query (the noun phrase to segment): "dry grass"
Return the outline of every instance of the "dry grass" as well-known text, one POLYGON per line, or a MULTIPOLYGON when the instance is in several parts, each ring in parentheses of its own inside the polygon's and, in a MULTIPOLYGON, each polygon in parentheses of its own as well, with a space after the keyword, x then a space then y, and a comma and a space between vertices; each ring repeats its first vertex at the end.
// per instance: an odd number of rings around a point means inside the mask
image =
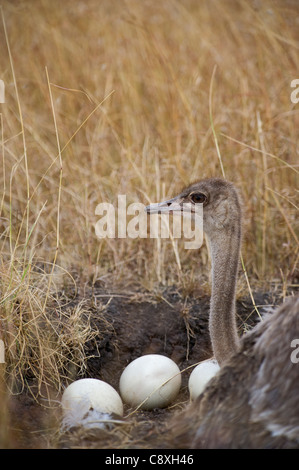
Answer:
MULTIPOLYGON (((117 203, 117 194, 127 194, 127 203, 155 201, 178 192, 177 188, 201 177, 224 175, 238 186, 243 196, 245 216, 243 254, 244 264, 251 283, 277 279, 285 286, 296 282, 299 251, 298 234, 298 151, 299 105, 290 101, 290 82, 298 76, 299 43, 298 6, 296 1, 246 1, 149 0, 57 1, 2 1, 3 22, 0 26, 1 56, 1 79, 5 82, 6 103, 0 105, 1 169, 0 305, 2 337, 6 343, 6 373, 10 373, 10 383, 23 384, 28 370, 39 382, 61 387, 67 360, 84 369, 84 343, 93 336, 83 304, 71 311, 62 310, 59 295, 68 270, 80 272, 80 284, 102 280, 127 284, 138 281, 143 288, 151 290, 159 283, 192 286, 197 282, 197 254, 169 241, 119 239, 97 240, 94 230, 96 205, 101 202, 117 203), (36 269, 46 264, 48 269, 36 269)), ((208 273, 208 251, 204 246, 200 253, 202 272, 208 273)))

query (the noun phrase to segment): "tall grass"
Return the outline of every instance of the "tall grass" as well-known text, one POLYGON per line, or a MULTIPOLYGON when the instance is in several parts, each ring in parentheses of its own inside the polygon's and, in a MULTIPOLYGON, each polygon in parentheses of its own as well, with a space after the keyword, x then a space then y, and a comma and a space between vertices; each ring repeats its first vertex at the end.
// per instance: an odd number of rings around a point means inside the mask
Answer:
POLYGON ((225 175, 237 185, 243 197, 245 218, 242 256, 250 282, 281 281, 284 285, 298 282, 298 152, 299 105, 291 102, 291 81, 298 76, 299 38, 297 2, 288 1, 170 0, 159 2, 153 0, 51 1, 2 1, 0 77, 5 83, 6 103, 0 105, 1 168, 0 173, 1 197, 0 242, 1 336, 7 343, 7 371, 22 384, 28 368, 39 383, 46 382, 59 388, 67 350, 79 343, 71 361, 84 368, 83 344, 94 333, 86 325, 84 303, 79 310, 63 312, 58 301, 62 280, 70 270, 78 272, 82 283, 103 280, 121 284, 136 283, 150 290, 159 284, 195 285, 200 273, 209 272, 208 253, 204 246, 199 253, 183 249, 183 244, 166 241, 115 239, 97 240, 94 229, 96 204, 105 201, 117 204, 117 194, 126 194, 128 203, 154 201, 175 194, 180 187, 202 177, 225 175), (68 332, 61 344, 59 334, 62 323, 68 332))
MULTIPOLYGON (((2 232, 10 231, 10 242, 24 243, 37 217, 39 221, 26 249, 37 257, 52 261, 57 253, 57 261, 66 267, 79 266, 87 277, 93 274, 100 245, 101 254, 97 264, 97 275, 105 275, 109 266, 120 276, 134 274, 131 268, 137 263, 142 274, 157 279, 151 241, 124 239, 106 241, 101 245, 94 235, 95 205, 102 201, 116 203, 118 194, 127 194, 128 202, 152 200, 175 193, 178 187, 203 176, 220 176, 222 172, 215 145, 215 132, 226 177, 234 181, 243 194, 246 214, 244 248, 247 270, 261 279, 279 276, 280 268, 286 276, 294 273, 298 252, 296 186, 298 179, 298 106, 290 101, 290 83, 297 75, 298 35, 295 21, 296 3, 287 2, 267 3, 229 2, 167 1, 160 5, 150 1, 104 1, 100 3, 91 0, 75 5, 44 2, 4 2, 3 8, 14 71, 11 64, 3 29, 1 33, 1 69, 6 88, 6 104, 1 106, 4 156, 2 186, 5 190, 2 208, 2 232), (212 109, 214 129, 211 125, 209 103, 211 78, 215 66, 212 109), (112 91, 111 96, 93 112, 98 104, 112 91), (58 252, 56 244, 58 222, 60 226, 58 252), (57 128, 53 125, 52 96, 57 128), (156 188, 158 170, 160 187, 156 188), (57 139, 62 150, 60 156, 57 139)), ((163 260, 170 280, 175 272, 167 268, 176 261, 170 242, 163 260)), ((195 253, 184 253, 182 248, 180 256, 192 265, 195 253)))

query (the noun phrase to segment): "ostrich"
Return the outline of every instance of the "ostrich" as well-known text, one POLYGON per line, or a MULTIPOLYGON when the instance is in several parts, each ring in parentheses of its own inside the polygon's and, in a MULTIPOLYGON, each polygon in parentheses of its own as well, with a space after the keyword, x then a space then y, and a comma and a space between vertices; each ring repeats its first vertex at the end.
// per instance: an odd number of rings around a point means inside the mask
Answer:
POLYGON ((291 360, 293 339, 299 338, 299 297, 293 298, 285 303, 241 339, 238 338, 235 310, 236 285, 241 241, 241 205, 237 191, 233 184, 220 178, 209 178, 192 184, 171 200, 147 206, 146 211, 150 214, 154 213, 181 212, 184 203, 191 203, 191 213, 196 211, 196 204, 203 204, 203 228, 210 242, 212 263, 212 288, 210 306, 209 327, 213 351, 221 369, 211 380, 202 394, 181 413, 173 419, 167 434, 167 448, 299 448, 299 361, 291 360))

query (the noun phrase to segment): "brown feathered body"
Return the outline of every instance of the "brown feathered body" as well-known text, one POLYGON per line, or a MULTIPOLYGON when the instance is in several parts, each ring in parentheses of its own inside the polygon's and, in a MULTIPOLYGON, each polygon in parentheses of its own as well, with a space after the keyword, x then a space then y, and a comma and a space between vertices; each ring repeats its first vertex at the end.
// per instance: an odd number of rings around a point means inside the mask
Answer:
POLYGON ((287 302, 264 320, 242 339, 239 352, 233 355, 210 382, 201 396, 174 419, 170 426, 167 446, 173 448, 299 448, 299 366, 294 349, 291 345, 293 340, 299 338, 299 297, 287 302))

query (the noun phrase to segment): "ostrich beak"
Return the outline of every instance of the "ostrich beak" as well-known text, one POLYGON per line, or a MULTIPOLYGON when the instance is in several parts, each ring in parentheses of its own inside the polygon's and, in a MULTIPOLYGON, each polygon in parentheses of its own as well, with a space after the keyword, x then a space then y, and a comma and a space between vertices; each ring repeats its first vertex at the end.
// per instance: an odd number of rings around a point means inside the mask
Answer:
POLYGON ((169 200, 158 203, 151 204, 145 207, 145 211, 149 214, 163 214, 172 212, 181 213, 181 212, 183 208, 182 204, 182 200, 179 195, 176 197, 169 200))

